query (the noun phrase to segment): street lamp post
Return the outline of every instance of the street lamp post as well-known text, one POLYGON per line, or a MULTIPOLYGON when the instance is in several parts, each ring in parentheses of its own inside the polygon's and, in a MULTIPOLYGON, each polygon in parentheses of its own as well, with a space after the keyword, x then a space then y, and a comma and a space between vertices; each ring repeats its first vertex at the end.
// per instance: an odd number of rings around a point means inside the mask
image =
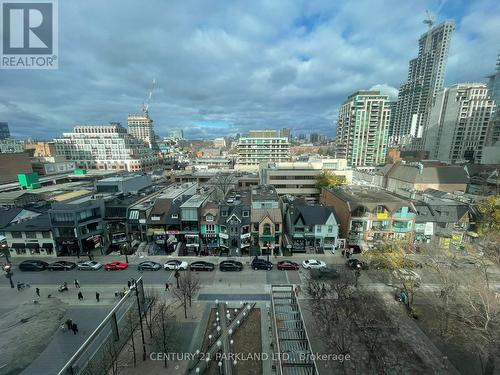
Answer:
POLYGON ((3 243, 1 244, 0 245, 0 251, 4 253, 6 259, 6 263, 10 264, 10 261, 8 248, 7 244, 3 243))
POLYGON ((11 289, 12 288, 14 288, 14 284, 12 279, 13 273, 10 265, 5 265, 3 268, 3 269, 5 272, 5 277, 9 279, 11 289))
POLYGON ((358 285, 358 280, 361 274, 361 265, 359 264, 357 264, 355 272, 355 286, 357 289, 358 285))
POLYGON ((125 259, 127 264, 129 263, 128 258, 128 253, 129 247, 128 243, 123 243, 121 246, 122 253, 125 255, 125 259))

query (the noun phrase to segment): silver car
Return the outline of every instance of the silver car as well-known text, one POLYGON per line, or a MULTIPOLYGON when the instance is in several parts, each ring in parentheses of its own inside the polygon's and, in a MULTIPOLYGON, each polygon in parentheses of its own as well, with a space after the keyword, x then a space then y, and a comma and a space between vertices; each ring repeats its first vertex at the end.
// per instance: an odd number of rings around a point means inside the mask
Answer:
POLYGON ((100 269, 102 266, 102 264, 98 262, 94 261, 83 261, 77 263, 77 268, 80 270, 90 270, 92 271, 100 269))

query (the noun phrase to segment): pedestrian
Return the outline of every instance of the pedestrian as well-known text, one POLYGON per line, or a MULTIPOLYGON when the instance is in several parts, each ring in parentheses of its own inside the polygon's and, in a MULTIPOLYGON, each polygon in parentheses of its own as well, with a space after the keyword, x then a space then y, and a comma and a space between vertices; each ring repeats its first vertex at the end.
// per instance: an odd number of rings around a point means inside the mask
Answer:
POLYGON ((37 287, 35 291, 36 291, 36 294, 39 298, 40 296, 40 289, 37 287))
POLYGON ((96 301, 99 302, 100 302, 100 293, 98 292, 96 292, 95 296, 96 294, 96 301))
POLYGON ((79 292, 78 293, 78 298, 80 301, 83 300, 83 295, 81 291, 79 292))
POLYGON ((170 283, 166 282, 165 287, 165 291, 168 291, 169 289, 169 284, 170 283))
POLYGON ((76 278, 74 281, 75 288, 80 288, 80 285, 78 280, 76 278))
POLYGON ((354 248, 350 248, 350 253, 349 251, 350 256, 353 256, 354 252, 354 248))
POLYGON ((78 331, 78 328, 76 323, 72 323, 71 329, 73 332, 75 336, 78 331))
POLYGON ((72 328, 72 325, 73 323, 71 319, 67 319, 65 323, 67 327, 67 328, 69 332, 72 328))
POLYGON ((128 279, 127 283, 129 290, 131 287, 131 281, 129 280, 128 279))

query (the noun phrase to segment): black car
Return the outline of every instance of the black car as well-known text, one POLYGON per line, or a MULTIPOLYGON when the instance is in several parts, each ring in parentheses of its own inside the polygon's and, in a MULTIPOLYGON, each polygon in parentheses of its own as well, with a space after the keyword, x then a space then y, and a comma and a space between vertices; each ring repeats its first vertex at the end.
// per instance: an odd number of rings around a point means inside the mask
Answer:
POLYGON ((67 271, 72 269, 76 267, 76 263, 71 262, 67 261, 56 261, 58 262, 51 263, 47 268, 52 271, 61 270, 67 271))
POLYGON ((368 269, 368 265, 367 263, 357 259, 351 258, 346 261, 346 266, 352 269, 361 269, 365 270, 368 269))
POLYGON ((319 280, 325 280, 334 279, 340 276, 336 269, 330 268, 320 268, 318 269, 312 269, 310 272, 310 276, 312 279, 319 280))
POLYGON ((162 266, 160 263, 152 261, 144 261, 140 263, 139 262, 138 269, 140 271, 146 270, 153 271, 161 270, 162 266))
POLYGON ((273 263, 264 259, 261 259, 257 257, 255 257, 252 261, 251 265, 252 269, 256 270, 260 269, 267 270, 271 270, 273 267, 273 263))
POLYGON ((204 261, 195 261, 190 264, 190 270, 195 271, 212 271, 215 269, 215 265, 212 263, 204 261))
POLYGON ((219 265, 220 272, 221 271, 240 271, 243 269, 243 265, 241 262, 229 260, 227 261, 222 261, 219 265))
POLYGON ((26 260, 22 262, 21 262, 18 267, 20 271, 42 271, 46 269, 49 265, 48 263, 43 261, 37 260, 26 260))

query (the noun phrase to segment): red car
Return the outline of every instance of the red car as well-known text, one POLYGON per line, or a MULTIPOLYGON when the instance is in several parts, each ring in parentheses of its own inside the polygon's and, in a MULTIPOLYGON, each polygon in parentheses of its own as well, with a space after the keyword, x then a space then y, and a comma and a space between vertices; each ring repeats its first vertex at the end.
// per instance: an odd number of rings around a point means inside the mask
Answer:
POLYGON ((301 266, 297 263, 291 261, 285 260, 284 260, 277 263, 277 269, 280 270, 298 270, 300 267, 301 266))
POLYGON ((107 270, 123 270, 127 268, 128 266, 128 264, 121 262, 113 261, 115 262, 111 262, 104 265, 104 269, 107 270))

